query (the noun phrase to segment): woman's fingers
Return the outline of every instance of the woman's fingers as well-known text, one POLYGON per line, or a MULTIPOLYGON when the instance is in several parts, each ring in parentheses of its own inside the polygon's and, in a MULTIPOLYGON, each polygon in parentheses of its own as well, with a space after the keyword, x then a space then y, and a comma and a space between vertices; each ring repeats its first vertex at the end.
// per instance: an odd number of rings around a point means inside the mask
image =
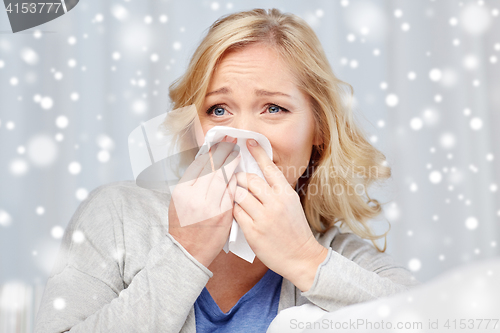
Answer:
POLYGON ((235 201, 246 213, 252 220, 256 220, 260 218, 260 214, 262 210, 262 203, 251 193, 244 188, 237 185, 235 196, 235 201))
POLYGON ((210 165, 211 169, 213 167, 212 171, 218 170, 224 163, 226 159, 229 154, 233 149, 235 144, 236 144, 237 140, 231 137, 226 136, 222 141, 218 143, 213 151, 212 155, 213 165, 210 165))
POLYGON ((180 184, 183 183, 186 185, 191 186, 195 184, 197 179, 200 175, 205 166, 209 161, 210 157, 208 153, 198 156, 188 167, 181 178, 179 182, 180 184))
POLYGON ((180 183, 185 183, 186 185, 193 186, 197 182, 198 178, 202 178, 207 179, 206 183, 209 183, 211 177, 203 177, 210 174, 211 174, 220 167, 225 160, 227 156, 234 146, 234 144, 232 145, 226 142, 227 138, 226 136, 221 142, 225 142, 221 150, 218 149, 220 143, 213 145, 207 153, 199 155, 188 167, 181 178, 180 183), (216 154, 217 150, 219 152, 216 154))
POLYGON ((289 186, 287 179, 281 171, 273 162, 269 157, 263 148, 259 145, 257 141, 251 139, 246 141, 247 146, 250 152, 255 159, 259 166, 269 186, 273 187, 278 187, 279 190, 284 190, 286 186, 289 186), (251 142, 255 142, 255 146, 250 145, 251 142))
POLYGON ((237 172, 236 177, 238 182, 238 186, 243 188, 252 193, 255 198, 259 200, 262 204, 266 204, 266 202, 272 202, 272 198, 271 194, 272 190, 265 180, 264 180, 256 174, 251 173, 237 172))
POLYGON ((201 176, 214 172, 221 167, 229 153, 233 150, 234 143, 225 141, 226 137, 224 140, 213 145, 211 147, 208 154, 209 154, 210 158, 209 162, 205 165, 201 176))
MULTIPOLYGON (((237 203, 235 203, 234 206, 233 211, 233 215, 244 234, 247 241, 253 239, 253 224, 254 222, 248 213, 237 203)), ((249 244, 250 246, 250 241, 249 244)))
POLYGON ((208 186, 210 183, 214 175, 221 167, 233 149, 234 143, 230 142, 222 141, 211 147, 208 153, 209 159, 198 177, 200 182, 204 184, 203 186, 208 186))
MULTIPOLYGON (((211 178, 206 190, 206 198, 208 199, 212 198, 218 203, 220 203, 230 179, 233 175, 235 170, 241 159, 241 155, 237 151, 233 151, 227 157, 223 165, 217 170, 213 174, 211 178)), ((205 180, 202 181, 205 182, 205 180)))
POLYGON ((220 204, 222 213, 223 212, 225 212, 229 210, 233 209, 233 204, 236 190, 237 184, 236 176, 233 174, 226 188, 220 204))

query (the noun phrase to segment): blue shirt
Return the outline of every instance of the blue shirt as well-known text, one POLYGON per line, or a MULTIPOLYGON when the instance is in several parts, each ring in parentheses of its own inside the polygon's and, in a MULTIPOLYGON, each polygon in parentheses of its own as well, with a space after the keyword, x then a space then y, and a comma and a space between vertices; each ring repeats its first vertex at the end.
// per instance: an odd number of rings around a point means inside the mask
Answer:
POLYGON ((208 332, 227 333, 243 332, 247 333, 258 332, 265 332, 270 324, 277 314, 282 281, 282 277, 276 273, 269 269, 263 277, 244 295, 239 300, 227 313, 223 313, 211 296, 205 286, 194 305, 196 322, 196 333, 208 332))

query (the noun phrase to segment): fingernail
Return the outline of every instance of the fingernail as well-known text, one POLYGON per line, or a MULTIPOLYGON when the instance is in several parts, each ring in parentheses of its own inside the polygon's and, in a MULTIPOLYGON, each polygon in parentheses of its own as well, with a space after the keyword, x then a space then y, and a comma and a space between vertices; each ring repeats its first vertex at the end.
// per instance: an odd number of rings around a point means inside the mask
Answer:
POLYGON ((248 139, 248 142, 250 146, 257 146, 257 141, 253 139, 248 139))
POLYGON ((226 137, 225 141, 228 142, 233 142, 234 140, 234 138, 230 136, 226 136, 226 137))

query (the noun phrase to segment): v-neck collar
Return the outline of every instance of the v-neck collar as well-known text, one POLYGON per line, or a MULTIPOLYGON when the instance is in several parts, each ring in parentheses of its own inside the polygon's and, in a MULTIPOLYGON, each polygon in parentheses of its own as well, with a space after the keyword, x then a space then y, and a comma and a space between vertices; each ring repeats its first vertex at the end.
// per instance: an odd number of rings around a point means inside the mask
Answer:
POLYGON ((276 273, 269 269, 265 274, 250 290, 245 293, 229 311, 225 313, 222 311, 210 294, 205 286, 202 291, 198 300, 200 306, 204 309, 206 314, 211 317, 211 319, 219 320, 227 317, 232 315, 235 310, 234 309, 239 307, 239 305, 250 300, 273 278, 276 273))

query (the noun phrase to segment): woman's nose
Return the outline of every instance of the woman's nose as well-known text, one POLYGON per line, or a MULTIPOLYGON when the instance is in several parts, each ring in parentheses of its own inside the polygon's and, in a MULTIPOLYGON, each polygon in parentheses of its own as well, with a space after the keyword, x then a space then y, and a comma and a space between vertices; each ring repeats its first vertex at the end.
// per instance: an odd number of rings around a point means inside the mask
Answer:
POLYGON ((230 126, 238 129, 251 131, 256 132, 260 132, 256 123, 250 119, 243 117, 237 117, 240 119, 234 119, 230 126))
POLYGON ((261 132, 264 130, 263 125, 265 125, 262 121, 258 116, 256 118, 255 110, 243 110, 239 113, 234 116, 229 126, 239 129, 255 132, 265 134, 261 132))

